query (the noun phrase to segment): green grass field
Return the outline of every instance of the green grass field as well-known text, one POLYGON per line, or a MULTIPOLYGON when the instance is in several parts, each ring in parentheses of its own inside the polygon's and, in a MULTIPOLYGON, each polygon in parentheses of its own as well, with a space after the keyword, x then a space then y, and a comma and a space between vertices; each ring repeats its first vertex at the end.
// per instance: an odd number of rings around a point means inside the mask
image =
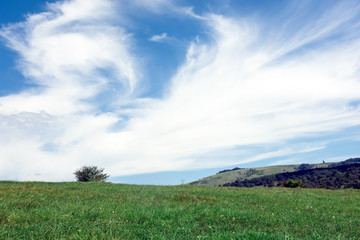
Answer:
POLYGON ((214 188, 184 185, 180 186, 140 186, 103 183, 50 183, 18 182, 0 182, 0 239, 227 239, 360 239, 360 190, 340 190, 336 191, 317 189, 253 188, 214 188))

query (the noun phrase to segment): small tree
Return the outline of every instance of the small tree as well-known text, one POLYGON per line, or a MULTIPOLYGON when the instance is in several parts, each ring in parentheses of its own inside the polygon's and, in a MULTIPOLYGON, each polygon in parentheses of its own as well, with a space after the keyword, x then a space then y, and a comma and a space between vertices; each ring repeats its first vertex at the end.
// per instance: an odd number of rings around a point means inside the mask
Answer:
POLYGON ((76 180, 81 182, 98 181, 104 181, 110 176, 102 172, 105 170, 103 168, 99 168, 96 166, 84 166, 74 172, 76 180))

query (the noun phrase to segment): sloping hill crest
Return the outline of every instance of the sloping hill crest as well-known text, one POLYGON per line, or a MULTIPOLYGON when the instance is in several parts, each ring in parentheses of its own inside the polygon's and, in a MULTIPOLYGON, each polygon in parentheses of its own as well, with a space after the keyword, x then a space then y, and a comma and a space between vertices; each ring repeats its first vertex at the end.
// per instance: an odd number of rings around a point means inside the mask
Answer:
POLYGON ((224 170, 214 175, 209 176, 193 182, 189 183, 191 185, 209 186, 210 187, 221 186, 225 184, 230 183, 237 181, 249 180, 276 174, 285 173, 290 173, 301 170, 316 169, 326 168, 352 164, 355 163, 360 163, 360 158, 351 158, 344 161, 339 162, 335 162, 312 164, 302 163, 304 164, 290 165, 283 165, 263 167, 253 168, 237 168, 224 170))

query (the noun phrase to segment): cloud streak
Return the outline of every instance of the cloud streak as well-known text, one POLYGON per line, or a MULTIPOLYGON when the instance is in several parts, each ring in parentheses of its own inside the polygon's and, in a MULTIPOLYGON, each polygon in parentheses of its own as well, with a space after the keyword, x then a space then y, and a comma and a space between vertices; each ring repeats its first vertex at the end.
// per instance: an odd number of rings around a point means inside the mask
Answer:
POLYGON ((167 39, 168 38, 167 33, 163 33, 160 35, 154 35, 148 40, 150 41, 157 42, 161 42, 167 39))
MULTIPOLYGON (((102 165, 114 176, 162 171, 217 167, 311 151, 325 148, 326 142, 309 146, 302 142, 290 146, 285 144, 296 139, 320 135, 359 125, 360 111, 358 104, 360 84, 358 76, 360 49, 359 27, 355 20, 358 15, 358 4, 333 6, 318 17, 314 17, 294 32, 282 31, 289 23, 271 28, 265 34, 261 31, 267 23, 210 13, 199 17, 191 8, 178 6, 178 14, 189 15, 184 9, 191 9, 195 21, 201 21, 210 38, 205 40, 194 37, 194 41, 189 43, 184 62, 170 81, 162 99, 141 98, 138 93, 141 89, 141 62, 132 49, 138 47, 130 41, 135 37, 127 32, 126 26, 117 26, 116 15, 111 1, 91 1, 77 0, 50 4, 48 12, 29 16, 26 22, 8 26, 2 30, 1 36, 7 40, 8 46, 20 55, 19 69, 36 86, 23 92, 0 98, 0 118, 1 150, 4 154, 0 175, 21 180, 69 180, 75 168, 85 164, 102 165), (348 10, 345 18, 336 15, 344 10, 348 10), (317 43, 326 40, 324 45, 317 43)), ((162 7, 167 1, 160 1, 150 10, 156 13, 165 11, 162 7)), ((153 35, 153 41, 160 41, 168 36, 164 35, 153 35)))

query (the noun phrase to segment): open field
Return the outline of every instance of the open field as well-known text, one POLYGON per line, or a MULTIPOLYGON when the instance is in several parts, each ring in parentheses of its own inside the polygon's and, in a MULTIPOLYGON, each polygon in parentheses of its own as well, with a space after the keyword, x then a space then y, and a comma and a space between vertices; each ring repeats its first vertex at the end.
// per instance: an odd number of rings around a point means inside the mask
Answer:
POLYGON ((180 186, 141 186, 104 183, 46 183, 24 182, 0 182, 0 239, 360 239, 360 190, 341 190, 335 191, 319 189, 252 188, 214 188, 184 185, 180 186))

